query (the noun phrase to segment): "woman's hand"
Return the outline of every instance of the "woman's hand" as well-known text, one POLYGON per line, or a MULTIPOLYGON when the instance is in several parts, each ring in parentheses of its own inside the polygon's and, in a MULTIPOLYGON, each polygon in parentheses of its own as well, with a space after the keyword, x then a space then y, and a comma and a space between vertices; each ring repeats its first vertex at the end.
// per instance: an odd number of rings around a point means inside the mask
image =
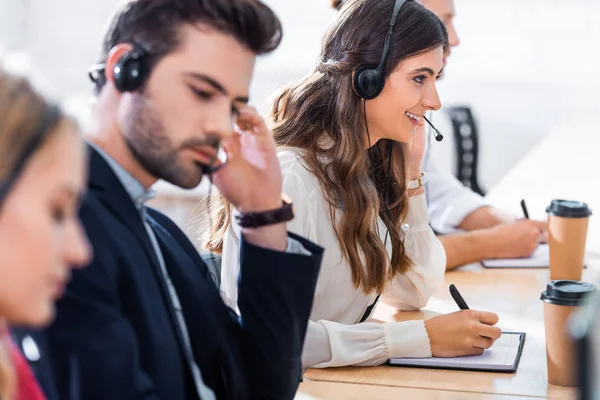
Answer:
POLYGON ((421 176, 422 166, 422 162, 424 155, 426 145, 424 120, 422 118, 419 126, 415 129, 416 133, 411 142, 407 144, 408 155, 407 159, 408 173, 407 175, 409 179, 415 179, 421 176))
POLYGON ((470 310, 463 310, 454 313, 437 316, 425 321, 425 327, 427 331, 431 345, 432 355, 436 357, 453 357, 471 355, 478 355, 483 353, 485 349, 489 349, 497 339, 501 336, 501 329, 493 325, 498 323, 498 315, 489 312, 470 310))

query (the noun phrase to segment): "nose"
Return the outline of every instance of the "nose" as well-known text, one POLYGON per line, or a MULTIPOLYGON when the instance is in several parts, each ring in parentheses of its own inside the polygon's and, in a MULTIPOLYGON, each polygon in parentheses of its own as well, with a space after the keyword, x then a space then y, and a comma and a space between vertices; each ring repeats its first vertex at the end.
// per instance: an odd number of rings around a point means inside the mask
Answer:
POLYGON ((63 255, 65 264, 66 264, 74 268, 80 268, 86 266, 91 262, 93 255, 93 250, 83 229, 79 220, 75 220, 69 228, 63 244, 63 255))
POLYGON ((441 108, 441 103, 437 89, 435 83, 430 86, 422 100, 422 104, 426 109, 436 111, 441 108))
POLYGON ((229 102, 224 100, 214 107, 212 112, 206 114, 204 127, 206 134, 217 136, 220 140, 224 140, 232 135, 234 131, 234 116, 232 112, 232 108, 229 102))
POLYGON ((450 47, 457 47, 460 43, 460 39, 454 26, 452 22, 447 28, 448 36, 449 43, 450 47))

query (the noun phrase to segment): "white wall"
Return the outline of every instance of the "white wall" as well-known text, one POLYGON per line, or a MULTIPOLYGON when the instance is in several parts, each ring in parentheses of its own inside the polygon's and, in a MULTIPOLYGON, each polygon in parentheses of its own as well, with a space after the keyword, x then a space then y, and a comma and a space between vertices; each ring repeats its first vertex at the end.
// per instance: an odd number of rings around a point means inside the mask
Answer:
MULTIPOLYGON (((444 78, 438 85, 442 100, 446 105, 465 104, 472 106, 479 124, 481 137, 480 180, 484 187, 489 188, 501 178, 511 166, 555 126, 576 118, 585 118, 600 115, 600 103, 597 99, 600 83, 597 78, 598 52, 600 48, 600 0, 455 0, 457 12, 456 24, 462 43, 452 54, 444 78)), ((281 16, 287 29, 283 44, 273 56, 263 60, 258 69, 257 81, 270 81, 269 87, 275 87, 281 82, 304 75, 314 64, 319 52, 319 39, 334 14, 328 7, 329 0, 267 0, 281 16)))
MULTIPOLYGON (((490 187, 521 157, 537 142, 555 126, 571 119, 600 114, 600 106, 596 93, 600 87, 597 77, 598 53, 600 33, 600 0, 455 0, 458 13, 456 24, 463 43, 452 55, 444 80, 439 84, 442 100, 447 104, 471 104, 475 110, 481 133, 481 178, 485 187, 490 187)), ((0 40, 9 50, 27 50, 35 64, 49 79, 54 94, 69 103, 72 108, 85 107, 91 88, 86 75, 87 67, 96 61, 105 24, 117 2, 113 0, 0 0, 0 40)), ((320 38, 336 12, 328 8, 329 0, 266 0, 278 13, 284 22, 285 34, 282 46, 273 54, 259 61, 252 89, 253 102, 260 106, 266 104, 266 96, 278 86, 302 76, 312 68, 319 52, 320 38)))

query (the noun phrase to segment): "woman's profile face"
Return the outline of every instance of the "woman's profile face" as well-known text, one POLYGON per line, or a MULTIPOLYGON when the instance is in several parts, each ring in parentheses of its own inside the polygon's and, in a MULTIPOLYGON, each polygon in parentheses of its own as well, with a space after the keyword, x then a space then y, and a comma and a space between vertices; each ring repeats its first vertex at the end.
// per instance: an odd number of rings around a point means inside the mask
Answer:
POLYGON ((441 105, 436 86, 436 79, 440 75, 443 65, 443 47, 441 46, 427 52, 402 61, 386 80, 384 88, 380 95, 372 100, 368 100, 366 104, 367 121, 372 141, 371 145, 375 144, 378 139, 389 139, 401 142, 409 142, 414 135, 416 127, 424 122, 423 117, 426 111, 440 109, 441 105))
POLYGON ((71 268, 86 265, 91 259, 91 249, 78 218, 78 206, 85 189, 87 177, 85 147, 75 126, 63 119, 51 134, 47 141, 31 158, 0 207, 0 317, 12 323, 39 326, 50 322, 54 314, 54 301, 62 294, 69 279, 71 268))

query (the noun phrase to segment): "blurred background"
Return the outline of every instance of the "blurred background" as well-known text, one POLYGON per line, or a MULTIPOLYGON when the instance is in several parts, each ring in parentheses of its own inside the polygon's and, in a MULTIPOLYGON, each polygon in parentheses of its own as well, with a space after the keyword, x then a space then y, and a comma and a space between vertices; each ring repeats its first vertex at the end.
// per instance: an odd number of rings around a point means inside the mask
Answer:
MULTIPOLYGON (((449 59, 445 76, 438 86, 444 106, 468 105, 474 113, 479 133, 479 162, 477 168, 481 187, 491 188, 537 143, 557 126, 600 115, 600 103, 597 99, 600 86, 596 71, 598 63, 597 51, 600 34, 600 0, 455 0, 457 14, 455 25, 462 42, 449 59)), ((109 0, 0 0, 0 43, 18 62, 29 65, 40 73, 42 86, 71 112, 84 119, 90 103, 91 87, 86 74, 87 68, 97 60, 103 32, 117 2, 109 0)), ((284 29, 284 41, 276 53, 259 59, 251 92, 253 104, 264 110, 270 94, 278 87, 302 76, 312 69, 318 56, 321 37, 335 13, 329 6, 329 0, 265 0, 282 18, 284 29)), ((206 186, 185 194, 166 185, 159 185, 162 204, 177 221, 185 221, 206 186)), ((441 143, 436 153, 445 168, 453 169, 452 145, 441 143)))

